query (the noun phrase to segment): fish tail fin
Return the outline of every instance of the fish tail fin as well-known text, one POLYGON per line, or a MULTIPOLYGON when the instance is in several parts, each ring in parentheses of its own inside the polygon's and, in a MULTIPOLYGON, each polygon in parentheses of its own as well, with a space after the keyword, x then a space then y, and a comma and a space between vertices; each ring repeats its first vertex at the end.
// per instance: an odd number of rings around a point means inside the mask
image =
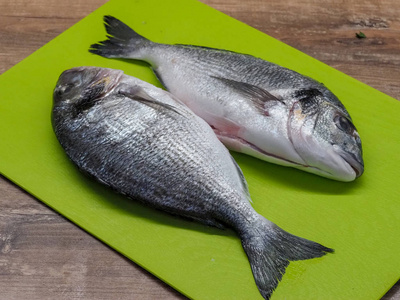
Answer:
POLYGON ((260 215, 261 221, 257 227, 253 227, 241 234, 242 245, 248 257, 256 284, 260 292, 265 299, 269 299, 285 272, 286 267, 289 265, 289 261, 304 260, 323 256, 327 253, 332 253, 334 250, 321 245, 315 242, 295 236, 283 230, 260 215))
POLYGON ((89 49, 89 52, 108 58, 135 58, 140 59, 141 55, 140 50, 153 43, 146 38, 140 35, 128 26, 116 18, 108 15, 103 17, 108 39, 95 44, 92 44, 89 49))

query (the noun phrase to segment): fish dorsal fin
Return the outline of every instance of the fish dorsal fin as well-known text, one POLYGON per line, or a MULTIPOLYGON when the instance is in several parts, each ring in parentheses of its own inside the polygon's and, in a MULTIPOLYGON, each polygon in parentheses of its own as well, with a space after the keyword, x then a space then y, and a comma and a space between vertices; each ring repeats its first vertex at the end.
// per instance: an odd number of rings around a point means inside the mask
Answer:
POLYGON ((149 95, 142 87, 136 86, 125 86, 119 90, 118 93, 119 94, 129 98, 135 101, 138 101, 155 109, 159 109, 160 107, 165 109, 173 111, 181 115, 183 115, 177 109, 177 108, 169 104, 160 101, 149 95))
POLYGON ((218 80, 228 86, 232 88, 244 96, 249 99, 264 113, 265 111, 265 102, 272 101, 277 101, 282 102, 282 101, 264 89, 254 85, 247 83, 220 77, 212 76, 214 78, 218 80))

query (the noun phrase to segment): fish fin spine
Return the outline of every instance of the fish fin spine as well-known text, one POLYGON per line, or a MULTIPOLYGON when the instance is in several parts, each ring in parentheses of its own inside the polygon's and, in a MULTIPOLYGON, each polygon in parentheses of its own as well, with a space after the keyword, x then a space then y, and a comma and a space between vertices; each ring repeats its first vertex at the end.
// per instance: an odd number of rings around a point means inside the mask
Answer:
POLYGON ((91 45, 88 52, 109 58, 134 58, 141 59, 140 49, 154 43, 136 32, 124 23, 114 17, 108 15, 104 17, 104 23, 106 30, 108 39, 91 45))
POLYGON ((334 252, 334 250, 321 245, 317 243, 288 233, 261 216, 261 222, 255 227, 248 230, 241 235, 242 245, 248 257, 256 284, 260 292, 265 299, 269 299, 276 288, 284 273, 290 261, 303 260, 325 256, 325 254, 334 252))

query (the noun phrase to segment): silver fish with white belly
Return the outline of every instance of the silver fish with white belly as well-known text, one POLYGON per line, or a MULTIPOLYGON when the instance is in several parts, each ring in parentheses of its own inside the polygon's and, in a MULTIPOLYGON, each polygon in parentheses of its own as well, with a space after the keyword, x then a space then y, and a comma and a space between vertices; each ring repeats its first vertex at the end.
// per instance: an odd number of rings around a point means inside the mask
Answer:
POLYGON ((68 156, 80 169, 116 191, 158 209, 216 227, 231 227, 239 236, 250 263, 256 284, 264 298, 268 299, 282 277, 290 260, 302 260, 321 256, 333 250, 311 241, 289 234, 259 214, 252 208, 246 182, 240 169, 208 124, 173 96, 167 92, 117 70, 89 67, 81 67, 68 70, 62 73, 55 88, 52 115, 53 128, 57 138, 68 156))
POLYGON ((229 149, 245 153, 272 163, 293 167, 339 181, 351 181, 360 176, 364 170, 362 154, 361 140, 348 112, 336 96, 322 84, 310 78, 288 69, 252 56, 223 50, 187 45, 170 45, 155 43, 145 38, 114 17, 105 16, 105 24, 109 39, 92 45, 89 51, 102 56, 112 58, 130 58, 148 62, 164 86, 211 126, 219 138, 229 149))

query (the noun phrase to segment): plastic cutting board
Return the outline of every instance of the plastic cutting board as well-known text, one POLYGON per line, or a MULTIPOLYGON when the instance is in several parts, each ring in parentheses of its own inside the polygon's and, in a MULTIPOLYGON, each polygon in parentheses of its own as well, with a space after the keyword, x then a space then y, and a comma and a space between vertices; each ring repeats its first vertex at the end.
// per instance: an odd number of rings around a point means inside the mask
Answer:
POLYGON ((45 203, 87 231, 191 298, 198 299, 262 299, 253 280, 248 262, 239 240, 232 231, 215 229, 164 214, 119 196, 81 174, 67 158, 53 134, 50 119, 53 87, 62 71, 72 67, 87 65, 122 69, 126 73, 160 86, 152 72, 145 64, 104 58, 90 54, 87 50, 90 44, 105 39, 102 15, 109 14, 122 20, 143 35, 157 42, 191 44, 226 49, 254 55, 290 68, 322 82, 338 96, 348 109, 360 133, 364 146, 365 174, 353 183, 336 182, 293 169, 266 163, 244 155, 234 154, 247 179, 254 206, 257 211, 289 232, 318 242, 336 250, 335 254, 316 259, 291 263, 282 281, 273 295, 273 299, 379 299, 400 277, 400 206, 399 202, 400 102, 266 35, 199 2, 191 0, 112 0, 8 71, 0 77, 0 172, 45 203))

